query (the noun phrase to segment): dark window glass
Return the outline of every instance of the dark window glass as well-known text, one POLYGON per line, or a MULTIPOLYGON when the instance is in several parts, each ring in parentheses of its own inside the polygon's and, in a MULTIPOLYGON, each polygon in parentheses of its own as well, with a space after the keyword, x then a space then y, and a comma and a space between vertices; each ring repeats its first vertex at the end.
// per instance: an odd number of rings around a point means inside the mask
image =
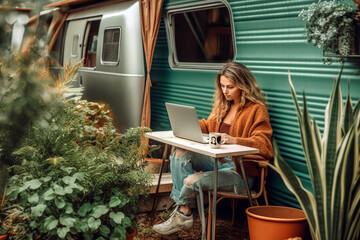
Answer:
POLYGON ((52 64, 54 64, 58 66, 62 66, 63 64, 63 59, 64 53, 63 55, 64 43, 65 43, 64 38, 64 32, 65 26, 63 26, 60 30, 55 42, 51 51, 51 56, 56 62, 52 64))
POLYGON ((97 21, 89 21, 86 28, 83 47, 83 57, 85 60, 84 66, 87 67, 95 67, 96 65, 96 54, 97 50, 98 34, 100 22, 100 20, 95 20, 97 21))
POLYGON ((105 30, 104 35, 103 52, 102 56, 102 60, 106 62, 118 62, 119 51, 120 33, 120 29, 118 28, 116 29, 109 29, 105 30))
POLYGON ((180 62, 216 63, 222 63, 234 58, 233 46, 233 42, 230 21, 229 11, 224 5, 210 9, 199 9, 172 14, 172 24, 175 43, 175 61, 180 62))

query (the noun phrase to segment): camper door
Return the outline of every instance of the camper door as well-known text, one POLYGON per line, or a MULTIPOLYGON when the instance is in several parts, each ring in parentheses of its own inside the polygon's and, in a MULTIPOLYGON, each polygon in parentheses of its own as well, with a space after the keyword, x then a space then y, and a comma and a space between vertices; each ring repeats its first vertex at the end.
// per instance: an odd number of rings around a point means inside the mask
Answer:
POLYGON ((64 64, 67 64, 70 59, 72 64, 76 64, 77 62, 81 61, 82 57, 81 53, 82 49, 82 45, 83 41, 85 28, 86 26, 87 21, 86 19, 84 20, 78 20, 70 21, 68 24, 67 32, 67 36, 65 41, 64 52, 64 64))

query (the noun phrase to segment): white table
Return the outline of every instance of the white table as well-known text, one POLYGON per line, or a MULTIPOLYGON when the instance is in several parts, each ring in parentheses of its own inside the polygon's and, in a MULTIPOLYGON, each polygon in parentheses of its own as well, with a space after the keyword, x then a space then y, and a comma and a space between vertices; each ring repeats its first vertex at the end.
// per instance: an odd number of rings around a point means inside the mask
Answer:
MULTIPOLYGON (((222 145, 220 149, 213 149, 208 146, 208 144, 200 143, 189 140, 176 137, 173 135, 172 131, 157 131, 159 132, 146 133, 146 137, 153 140, 166 144, 165 147, 165 153, 167 150, 167 145, 170 145, 194 152, 209 156, 214 158, 214 173, 213 205, 212 203, 213 209, 209 209, 212 213, 212 233, 211 231, 212 240, 215 240, 216 211, 216 202, 218 179, 218 168, 217 164, 219 159, 226 156, 238 156, 240 168, 242 175, 246 188, 250 203, 251 206, 252 200, 250 190, 248 186, 247 178, 245 176, 245 171, 243 166, 243 162, 241 158, 242 155, 255 154, 259 153, 259 150, 254 148, 244 146, 236 144, 226 144, 222 145)), ((163 164, 162 164, 159 177, 158 185, 159 187, 161 179, 161 175, 163 168, 163 164)), ((158 188, 155 195, 156 199, 158 188)), ((165 158, 163 154, 163 163, 165 158)))

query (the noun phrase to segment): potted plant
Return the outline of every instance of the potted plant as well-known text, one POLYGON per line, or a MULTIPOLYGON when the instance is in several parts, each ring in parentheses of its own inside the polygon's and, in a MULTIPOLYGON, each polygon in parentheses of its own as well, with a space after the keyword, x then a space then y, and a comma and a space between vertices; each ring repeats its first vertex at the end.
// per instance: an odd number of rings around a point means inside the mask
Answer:
POLYGON ((335 80, 333 88, 325 113, 325 125, 322 136, 316 123, 315 119, 310 116, 305 94, 303 94, 303 108, 300 108, 293 85, 289 76, 291 91, 298 119, 303 149, 308 167, 313 190, 312 192, 304 188, 300 180, 294 173, 286 161, 280 157, 278 146, 274 143, 274 164, 273 168, 279 173, 286 185, 295 195, 304 211, 308 221, 313 239, 339 239, 343 240, 352 239, 359 239, 360 235, 360 197, 359 137, 360 107, 359 100, 354 107, 349 94, 344 106, 340 86, 341 71, 335 80))
POLYGON ((332 54, 346 56, 352 53, 355 36, 355 19, 357 15, 357 9, 355 5, 333 0, 334 1, 321 1, 311 4, 306 10, 302 10, 298 16, 307 21, 305 28, 308 42, 309 42, 319 47, 323 47, 324 52, 332 54))
POLYGON ((8 229, 4 228, 6 227, 0 226, 0 240, 7 240, 8 238, 8 233, 7 235, 8 229))

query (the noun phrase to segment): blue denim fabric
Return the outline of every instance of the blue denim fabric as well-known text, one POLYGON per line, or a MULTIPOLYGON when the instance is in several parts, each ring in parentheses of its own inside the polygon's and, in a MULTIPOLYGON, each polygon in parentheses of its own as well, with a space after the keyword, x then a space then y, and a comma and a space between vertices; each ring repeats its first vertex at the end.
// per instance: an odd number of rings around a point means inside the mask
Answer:
MULTIPOLYGON (((196 196, 199 191, 208 191, 213 189, 214 163, 214 159, 211 157, 187 151, 184 155, 179 158, 175 158, 175 152, 169 157, 170 161, 170 169, 173 182, 173 186, 171 196, 177 205, 183 205, 194 206, 196 196), (198 172, 203 172, 202 177, 197 180, 190 186, 185 185, 185 180, 187 177, 197 173, 198 172)), ((236 171, 235 165, 230 157, 225 157, 226 163, 222 164, 218 162, 218 191, 235 191, 239 193, 245 190, 245 185, 241 176, 236 171)), ((247 177, 250 189, 252 187, 254 178, 247 177)))

